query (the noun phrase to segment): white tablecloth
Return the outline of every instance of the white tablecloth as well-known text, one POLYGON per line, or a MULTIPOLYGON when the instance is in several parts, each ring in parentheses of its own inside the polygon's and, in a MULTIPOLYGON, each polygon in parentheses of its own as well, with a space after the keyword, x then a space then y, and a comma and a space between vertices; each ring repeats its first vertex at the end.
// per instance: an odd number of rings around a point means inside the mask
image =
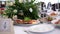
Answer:
MULTIPOLYGON (((14 26, 15 34, 29 34, 25 32, 24 33, 24 29, 29 27, 18 26, 14 26)), ((60 29, 55 28, 54 30, 50 32, 44 33, 42 34, 60 34, 60 29)), ((31 32, 30 34, 32 34, 31 32)))

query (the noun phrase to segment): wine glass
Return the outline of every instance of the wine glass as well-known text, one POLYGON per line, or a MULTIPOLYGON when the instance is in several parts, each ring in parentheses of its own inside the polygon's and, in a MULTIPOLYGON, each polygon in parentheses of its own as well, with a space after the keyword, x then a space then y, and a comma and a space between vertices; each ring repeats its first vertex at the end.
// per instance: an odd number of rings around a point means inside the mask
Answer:
POLYGON ((41 20, 40 18, 41 23, 45 23, 46 22, 46 18, 45 20, 47 9, 46 8, 46 4, 44 3, 42 8, 44 9, 41 11, 41 20))
POLYGON ((58 16, 60 16, 59 7, 59 3, 57 3, 56 5, 55 3, 55 9, 57 13, 58 11, 58 16))
POLYGON ((51 12, 52 8, 52 5, 50 1, 47 5, 47 11, 48 13, 51 12))

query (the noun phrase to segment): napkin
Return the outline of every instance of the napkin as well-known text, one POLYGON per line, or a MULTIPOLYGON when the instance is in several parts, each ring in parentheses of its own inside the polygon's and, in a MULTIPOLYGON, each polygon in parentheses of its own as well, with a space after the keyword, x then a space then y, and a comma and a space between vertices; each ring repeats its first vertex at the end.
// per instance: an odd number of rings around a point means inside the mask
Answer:
POLYGON ((11 19, 5 18, 7 19, 0 19, 0 34, 14 34, 14 29, 13 31, 14 27, 13 29, 13 24, 11 19))

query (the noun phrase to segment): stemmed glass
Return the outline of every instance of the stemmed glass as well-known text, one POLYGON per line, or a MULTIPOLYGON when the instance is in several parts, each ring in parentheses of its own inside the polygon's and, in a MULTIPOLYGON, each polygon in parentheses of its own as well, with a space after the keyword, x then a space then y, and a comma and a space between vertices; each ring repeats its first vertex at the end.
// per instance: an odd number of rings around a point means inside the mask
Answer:
POLYGON ((59 8, 59 4, 55 4, 55 9, 58 13, 59 8))
POLYGON ((51 2, 50 1, 47 5, 47 12, 51 12, 52 6, 51 2))
POLYGON ((56 5, 55 3, 55 9, 58 14, 57 16, 60 16, 59 7, 59 1, 56 5))
POLYGON ((41 18, 40 22, 42 23, 46 22, 46 18, 45 20, 47 9, 46 8, 46 4, 44 3, 42 8, 44 9, 41 11, 41 18))

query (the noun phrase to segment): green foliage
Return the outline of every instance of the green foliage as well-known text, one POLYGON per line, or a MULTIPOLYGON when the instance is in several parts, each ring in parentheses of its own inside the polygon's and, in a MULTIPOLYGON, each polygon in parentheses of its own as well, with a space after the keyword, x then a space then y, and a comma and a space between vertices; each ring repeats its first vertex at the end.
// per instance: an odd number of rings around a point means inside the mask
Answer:
POLYGON ((14 5, 8 7, 12 9, 9 10, 12 10, 12 13, 15 8, 17 11, 18 20, 19 19, 24 19, 25 17, 29 17, 31 19, 38 19, 39 18, 38 13, 37 4, 33 4, 35 0, 31 0, 31 2, 28 2, 28 0, 26 0, 25 4, 24 2, 20 3, 19 0, 15 0, 15 1, 14 5), (22 17, 21 15, 18 15, 20 11, 21 9, 23 13, 22 17), (31 13, 29 9, 32 8, 33 11, 31 13))
POLYGON ((29 17, 24 17, 24 21, 27 21, 31 20, 29 17))
POLYGON ((13 15, 17 14, 15 13, 14 13, 12 9, 9 9, 5 10, 5 12, 7 14, 3 14, 9 17, 7 18, 13 18, 13 15))

